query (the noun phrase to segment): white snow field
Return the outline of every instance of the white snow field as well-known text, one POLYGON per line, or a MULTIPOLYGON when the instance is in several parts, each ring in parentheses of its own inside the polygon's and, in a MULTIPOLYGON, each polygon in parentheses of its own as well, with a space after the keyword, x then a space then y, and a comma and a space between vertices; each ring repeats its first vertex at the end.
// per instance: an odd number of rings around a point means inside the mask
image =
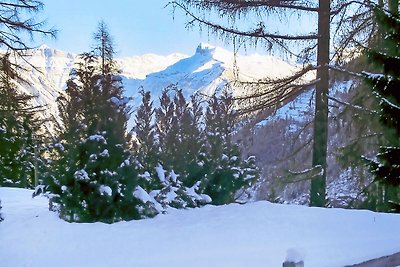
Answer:
POLYGON ((243 205, 235 204, 217 207, 212 205, 197 209, 179 210, 170 210, 168 214, 160 215, 152 219, 116 223, 111 225, 100 223, 86 224, 68 223, 59 219, 56 213, 48 211, 48 200, 43 197, 31 198, 32 190, 0 188, 0 197, 3 207, 2 212, 5 219, 0 225, 0 266, 5 267, 42 266, 64 266, 73 267, 86 266, 107 267, 111 266, 150 267, 270 267, 281 266, 286 257, 304 260, 305 267, 344 266, 395 253, 400 251, 400 215, 376 213, 368 211, 333 209, 311 208, 300 206, 274 204, 267 202, 256 202, 243 205))

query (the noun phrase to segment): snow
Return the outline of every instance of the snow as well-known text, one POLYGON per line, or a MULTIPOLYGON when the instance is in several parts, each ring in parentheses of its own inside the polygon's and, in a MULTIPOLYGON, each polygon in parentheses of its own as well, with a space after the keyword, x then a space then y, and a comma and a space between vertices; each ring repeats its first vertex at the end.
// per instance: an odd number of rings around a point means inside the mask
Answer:
POLYGON ((179 189, 175 187, 172 187, 172 186, 168 188, 170 189, 165 196, 165 202, 169 204, 173 202, 178 196, 176 193, 176 191, 179 189))
POLYGON ((186 191, 187 195, 193 197, 194 199, 207 204, 212 202, 212 201, 211 197, 205 194, 197 194, 196 189, 197 191, 200 185, 200 182, 197 182, 196 184, 191 187, 186 189, 186 191))
POLYGON ((143 180, 150 181, 151 181, 151 174, 147 171, 146 171, 141 175, 139 175, 143 178, 145 179, 143 180))
POLYGON ((56 143, 54 146, 54 147, 59 149, 60 151, 64 151, 65 150, 64 146, 60 143, 56 143))
POLYGON ((0 223, 0 257, 2 266, 95 266, 186 267, 223 266, 236 267, 281 266, 285 259, 302 259, 307 267, 317 267, 344 266, 395 253, 400 251, 400 215, 354 210, 311 208, 300 206, 272 204, 268 202, 256 202, 243 205, 235 204, 220 206, 206 206, 202 208, 182 210, 169 209, 167 214, 162 214, 152 219, 111 224, 97 223, 68 223, 59 219, 56 213, 48 211, 48 200, 43 197, 31 198, 33 191, 13 188, 0 188, 0 197, 3 207, 4 221, 0 223))
POLYGON ((93 135, 89 136, 88 140, 100 142, 104 144, 106 144, 106 140, 105 140, 104 136, 97 134, 95 135, 93 135))
POLYGON ((112 189, 108 186, 104 185, 100 185, 99 190, 101 195, 104 195, 105 194, 109 196, 112 196, 112 189))
POLYGON ((390 101, 386 98, 383 97, 382 100, 387 104, 393 108, 396 109, 400 110, 400 106, 395 104, 394 103, 390 101))
POLYGON ((80 169, 82 170, 79 170, 74 173, 74 177, 78 180, 86 181, 90 181, 90 179, 88 174, 84 169, 80 169))
POLYGON ((111 103, 112 103, 116 106, 121 106, 125 105, 129 103, 130 99, 127 97, 118 98, 113 96, 113 97, 110 98, 111 103))
POLYGON ((133 194, 133 195, 144 203, 145 203, 149 202, 154 204, 155 209, 160 213, 164 211, 163 207, 155 200, 153 196, 149 195, 142 187, 138 186, 137 186, 133 194))
POLYGON ((104 149, 99 155, 99 156, 104 157, 110 157, 108 149, 104 149))
POLYGON ((164 170, 162 165, 158 164, 155 168, 157 175, 159 178, 160 182, 165 182, 166 179, 165 174, 165 170, 164 170))
POLYGON ((178 179, 179 174, 178 176, 174 171, 175 170, 172 170, 169 175, 170 179, 173 183, 177 183, 178 179))

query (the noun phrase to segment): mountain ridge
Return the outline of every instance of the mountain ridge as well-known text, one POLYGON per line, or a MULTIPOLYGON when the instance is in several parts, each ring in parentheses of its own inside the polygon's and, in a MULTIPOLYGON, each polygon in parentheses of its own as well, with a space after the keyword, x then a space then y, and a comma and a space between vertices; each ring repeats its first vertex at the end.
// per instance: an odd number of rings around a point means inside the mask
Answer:
MULTIPOLYGON (((115 58, 124 81, 125 95, 135 99, 130 103, 134 108, 138 106, 141 99, 138 93, 141 87, 152 93, 153 98, 157 99, 163 89, 172 84, 176 85, 187 97, 197 92, 207 95, 211 95, 223 87, 229 82, 238 79, 246 81, 253 81, 261 79, 278 77, 292 73, 299 68, 272 56, 256 55, 245 55, 235 54, 222 48, 213 46, 205 43, 200 43, 195 50, 194 54, 190 56, 179 53, 175 53, 165 56, 153 54, 120 58, 115 58)), ((69 75, 78 60, 79 55, 51 48, 45 44, 35 49, 24 59, 16 59, 27 71, 21 74, 28 81, 29 85, 18 85, 21 91, 35 96, 34 105, 46 106, 48 108, 44 112, 45 117, 57 116, 58 112, 56 99, 65 89, 69 75)), ((240 89, 234 87, 233 94, 241 94, 240 89)))

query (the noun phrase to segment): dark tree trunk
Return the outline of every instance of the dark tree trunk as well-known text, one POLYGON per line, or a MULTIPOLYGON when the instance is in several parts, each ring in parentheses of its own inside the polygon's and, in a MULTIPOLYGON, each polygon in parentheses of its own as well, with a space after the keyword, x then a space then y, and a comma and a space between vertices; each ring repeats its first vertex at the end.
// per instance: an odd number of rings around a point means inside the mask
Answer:
POLYGON ((319 67, 317 71, 317 78, 319 81, 316 87, 315 114, 314 125, 314 132, 313 155, 312 163, 314 167, 317 166, 322 166, 322 173, 313 178, 311 182, 310 202, 310 206, 324 207, 326 203, 326 189, 327 151, 328 127, 328 98, 327 98, 329 86, 329 70, 328 66, 329 62, 330 24, 330 0, 319 0, 318 27, 318 33, 319 37, 318 42, 318 46, 317 63, 319 67))

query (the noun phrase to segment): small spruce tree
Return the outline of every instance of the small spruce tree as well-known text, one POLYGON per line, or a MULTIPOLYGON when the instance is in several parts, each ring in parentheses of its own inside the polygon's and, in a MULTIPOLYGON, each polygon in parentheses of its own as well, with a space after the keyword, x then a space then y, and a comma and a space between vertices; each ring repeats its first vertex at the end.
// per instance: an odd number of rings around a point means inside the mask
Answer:
POLYGON ((205 173, 204 166, 204 153, 206 145, 205 135, 203 129, 203 109, 201 104, 201 100, 198 95, 192 95, 190 103, 187 104, 187 109, 181 120, 182 143, 181 147, 184 151, 183 156, 186 160, 186 163, 182 171, 183 178, 182 181, 186 186, 191 187, 204 177, 205 173))
POLYGON ((175 106, 173 101, 170 96, 171 88, 167 88, 163 90, 163 91, 159 100, 161 105, 157 108, 155 113, 156 117, 156 134, 158 138, 158 145, 160 154, 159 159, 164 168, 173 169, 173 162, 175 151, 178 141, 178 135, 177 137, 178 130, 176 126, 177 121, 178 120, 174 118, 175 114, 175 106))
MULTIPOLYGON (((140 105, 137 110, 135 118, 135 125, 133 129, 135 136, 135 148, 139 161, 147 172, 151 173, 152 176, 155 175, 154 167, 158 164, 158 153, 156 143, 156 129, 153 116, 155 111, 153 107, 153 102, 151 99, 151 93, 148 91, 144 91, 144 89, 141 89, 142 101, 140 105)), ((147 185, 143 185, 142 187, 148 190, 151 186, 149 182, 147 185)))
POLYGON ((234 202, 259 176, 259 171, 254 162, 254 156, 245 161, 242 160, 240 150, 237 144, 232 141, 232 136, 236 119, 236 113, 233 107, 233 97, 226 89, 219 98, 215 94, 209 101, 205 116, 205 133, 207 140, 207 149, 204 157, 205 165, 205 176, 201 182, 202 192, 208 195, 212 198, 212 203, 219 205, 234 202))
POLYGON ((152 206, 135 197, 134 193, 139 183, 140 165, 129 151, 130 136, 126 132, 127 121, 129 117, 128 99, 123 96, 122 78, 118 74, 114 66, 112 41, 104 23, 100 23, 98 31, 95 37, 97 45, 93 52, 81 55, 81 64, 72 74, 67 84, 66 97, 60 100, 61 106, 67 112, 63 116, 64 130, 60 136, 61 141, 54 146, 57 155, 55 159, 56 163, 47 180, 50 190, 54 195, 51 200, 56 203, 59 209, 61 217, 69 221, 89 222, 94 221, 101 221, 109 223, 121 220, 137 219, 155 215, 156 211, 152 206))
POLYGON ((194 105, 193 108, 189 106, 181 91, 172 86, 164 90, 160 98, 161 106, 155 110, 152 107, 151 94, 142 90, 142 102, 137 111, 136 118, 136 125, 134 129, 137 143, 136 152, 145 171, 141 176, 142 178, 140 186, 150 192, 150 196, 163 208, 172 207, 178 208, 195 207, 209 203, 209 197, 197 194, 199 175, 196 179, 189 181, 188 177, 193 175, 191 166, 195 157, 196 144, 202 141, 192 134, 200 131, 196 122, 201 116, 198 111, 199 107, 194 105), (192 112, 196 112, 195 117, 192 112))

